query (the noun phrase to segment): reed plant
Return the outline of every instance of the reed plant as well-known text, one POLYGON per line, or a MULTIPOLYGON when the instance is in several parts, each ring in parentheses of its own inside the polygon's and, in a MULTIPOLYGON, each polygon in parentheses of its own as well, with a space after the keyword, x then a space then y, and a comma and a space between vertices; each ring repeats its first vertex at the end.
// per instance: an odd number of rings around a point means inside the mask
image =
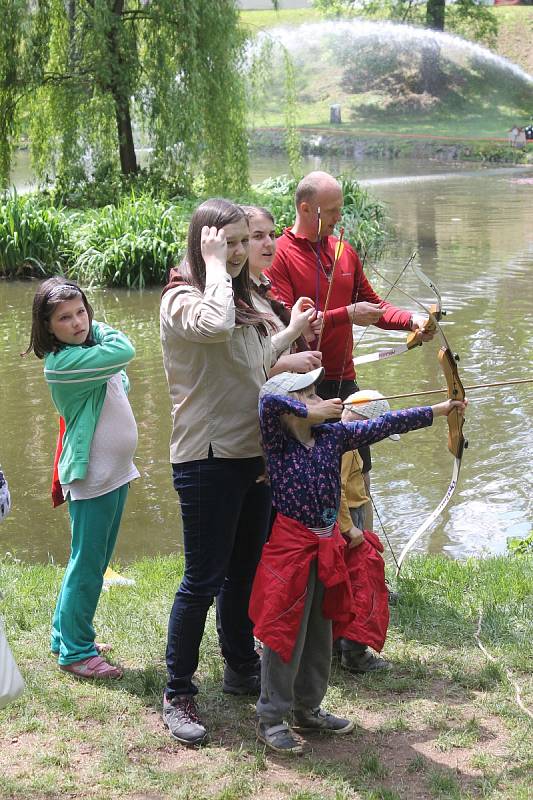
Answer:
POLYGON ((148 195, 138 197, 131 195, 122 199, 116 206, 112 205, 94 211, 78 213, 73 221, 72 244, 68 272, 84 285, 117 286, 140 289, 146 285, 164 283, 169 269, 180 260, 184 252, 188 221, 194 205, 193 200, 182 200, 177 204, 159 201, 148 195))
POLYGON ((20 196, 15 193, 5 196, 0 202, 0 275, 9 278, 26 276, 30 274, 49 275, 62 271, 66 262, 66 251, 68 247, 68 227, 65 223, 64 211, 51 205, 42 197, 35 195, 20 196))
MULTIPOLYGON (((140 193, 131 192, 119 198, 116 203, 90 210, 73 210, 56 206, 52 197, 43 194, 7 196, 0 206, 0 277, 46 276, 61 272, 87 286, 141 288, 165 283, 169 268, 179 263, 185 251, 188 223, 193 210, 203 198, 156 199, 152 192, 140 193)), ((383 207, 363 190, 350 178, 341 178, 345 196, 344 220, 347 239, 361 252, 376 258, 381 251, 386 233, 383 207)), ((263 182, 238 198, 238 202, 267 206, 276 218, 278 233, 294 222, 294 194, 297 180, 288 176, 281 176, 263 182)))

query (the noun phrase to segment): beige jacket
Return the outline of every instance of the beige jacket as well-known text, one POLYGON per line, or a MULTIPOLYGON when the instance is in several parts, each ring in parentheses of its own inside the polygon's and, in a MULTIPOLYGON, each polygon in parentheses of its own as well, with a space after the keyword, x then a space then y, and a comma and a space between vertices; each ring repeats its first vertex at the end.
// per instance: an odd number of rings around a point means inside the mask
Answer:
POLYGON ((260 387, 268 378, 271 362, 271 338, 260 334, 254 326, 235 326, 235 311, 231 278, 225 273, 215 278, 208 277, 204 293, 191 286, 179 286, 166 292, 161 300, 160 325, 163 360, 171 398, 173 427, 170 444, 170 462, 179 463, 207 458, 210 445, 215 458, 247 458, 262 455, 258 415, 258 396, 260 387))

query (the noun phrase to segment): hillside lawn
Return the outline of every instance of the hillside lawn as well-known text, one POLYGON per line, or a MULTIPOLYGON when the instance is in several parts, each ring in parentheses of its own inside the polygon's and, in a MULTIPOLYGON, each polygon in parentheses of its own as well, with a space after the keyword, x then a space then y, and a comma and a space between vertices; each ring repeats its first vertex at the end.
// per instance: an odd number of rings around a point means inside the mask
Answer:
MULTIPOLYGON (((300 71, 296 78, 297 94, 305 98, 305 102, 297 102, 295 122, 300 129, 313 128, 324 132, 332 130, 347 135, 398 135, 423 138, 432 137, 455 140, 468 139, 500 140, 505 142, 508 130, 513 124, 528 124, 527 103, 519 107, 512 101, 508 101, 506 90, 501 92, 498 86, 480 82, 474 85, 466 101, 456 104, 448 102, 431 111, 405 112, 383 111, 378 107, 382 99, 369 92, 351 95, 340 88, 341 71, 331 70, 322 72, 319 88, 313 76, 309 79, 300 71), (330 107, 331 103, 340 103, 343 111, 343 126, 329 124, 330 107), (374 103, 378 106, 374 110, 368 107, 374 103)), ((533 6, 503 7, 495 9, 500 25, 496 53, 512 60, 527 72, 533 74, 533 6)), ((267 29, 280 25, 295 25, 321 20, 314 8, 276 11, 242 11, 241 16, 244 25, 253 30, 267 29)), ((266 104, 253 114, 253 124, 258 127, 277 127, 285 124, 278 97, 275 102, 266 104)))

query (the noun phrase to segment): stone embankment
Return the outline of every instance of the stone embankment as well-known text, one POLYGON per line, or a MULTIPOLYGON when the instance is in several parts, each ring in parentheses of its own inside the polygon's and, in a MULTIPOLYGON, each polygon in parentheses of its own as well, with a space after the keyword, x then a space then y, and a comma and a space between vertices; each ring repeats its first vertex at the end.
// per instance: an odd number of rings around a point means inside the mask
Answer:
MULTIPOLYGON (((324 128, 306 128, 300 130, 302 154, 307 155, 339 155, 360 159, 364 157, 385 158, 410 157, 422 159, 427 158, 449 161, 485 161, 497 163, 533 163, 533 142, 528 143, 524 148, 511 147, 506 139, 454 139, 424 134, 416 134, 341 131, 324 128)), ((250 132, 250 148, 253 152, 272 153, 283 152, 285 148, 285 133, 283 128, 258 128, 250 132)))

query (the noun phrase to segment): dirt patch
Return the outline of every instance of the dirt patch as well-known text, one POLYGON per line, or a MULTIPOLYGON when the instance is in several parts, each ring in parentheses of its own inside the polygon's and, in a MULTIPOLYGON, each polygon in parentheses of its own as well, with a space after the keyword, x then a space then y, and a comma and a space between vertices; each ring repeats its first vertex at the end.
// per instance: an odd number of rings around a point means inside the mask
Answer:
MULTIPOLYGON (((481 752, 494 757, 505 758, 510 745, 508 732, 499 719, 489 716, 478 719, 479 734, 475 743, 468 747, 439 748, 437 740, 441 731, 407 716, 408 731, 383 731, 397 711, 353 709, 358 724, 353 735, 342 737, 308 736, 310 750, 304 757, 289 759, 263 752, 256 745, 252 718, 249 726, 244 725, 244 735, 226 726, 213 726, 210 746, 197 750, 181 747, 169 738, 158 713, 148 708, 143 715, 142 724, 149 737, 147 746, 128 748, 127 755, 131 764, 143 763, 170 773, 211 774, 216 762, 216 793, 231 779, 231 764, 236 760, 261 787, 261 797, 270 800, 287 797, 293 788, 317 791, 327 798, 331 793, 331 774, 356 790, 362 784, 376 784, 394 791, 407 800, 421 800, 428 797, 428 776, 436 771, 451 776, 465 792, 477 793, 476 782, 482 772, 472 766, 472 757, 481 752), (330 786, 319 777, 325 766, 328 770, 330 786)), ((12 779, 26 775, 37 754, 57 759, 60 767, 61 751, 57 744, 52 748, 46 733, 27 733, 5 741, 0 753, 0 772, 12 779)), ((68 769, 75 770, 81 783, 89 788, 91 770, 102 755, 100 744, 91 742, 91 724, 84 723, 85 742, 68 742, 68 769)), ((463 701, 454 706, 452 723, 456 725, 476 717, 476 706, 463 701)), ((449 702, 449 686, 435 681, 432 688, 435 704, 444 697, 449 702)), ((160 800, 167 795, 137 793, 129 796, 130 800, 160 800)), ((91 797, 92 791, 88 788, 70 795, 74 797, 91 797)))

